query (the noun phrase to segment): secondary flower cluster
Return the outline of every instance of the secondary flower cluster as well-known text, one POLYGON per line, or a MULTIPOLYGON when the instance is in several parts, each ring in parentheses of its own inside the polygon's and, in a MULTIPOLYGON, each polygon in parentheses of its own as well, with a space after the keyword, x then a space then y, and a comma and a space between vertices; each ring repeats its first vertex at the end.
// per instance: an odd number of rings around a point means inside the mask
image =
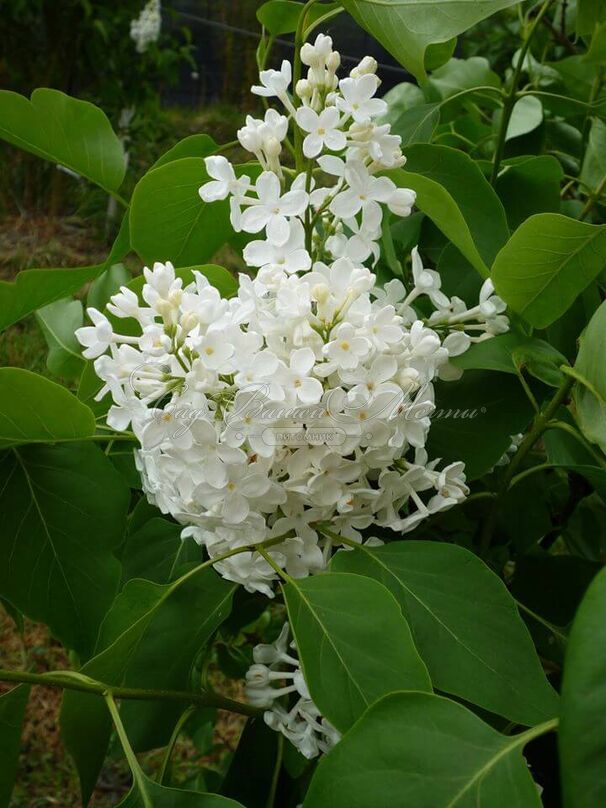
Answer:
POLYGON ((160 0, 149 0, 140 12, 139 16, 131 21, 130 28, 130 37, 135 42, 137 53, 144 53, 150 45, 156 42, 159 38, 162 24, 160 0))
POLYGON ((253 650, 254 663, 246 673, 246 690, 248 701, 255 706, 266 709, 264 719, 268 726, 284 735, 306 758, 310 759, 330 750, 340 739, 340 733, 322 716, 312 700, 304 679, 293 641, 289 644, 289 624, 285 623, 278 637, 273 643, 257 645, 253 650), (296 701, 288 708, 284 706, 284 699, 293 695, 296 701))

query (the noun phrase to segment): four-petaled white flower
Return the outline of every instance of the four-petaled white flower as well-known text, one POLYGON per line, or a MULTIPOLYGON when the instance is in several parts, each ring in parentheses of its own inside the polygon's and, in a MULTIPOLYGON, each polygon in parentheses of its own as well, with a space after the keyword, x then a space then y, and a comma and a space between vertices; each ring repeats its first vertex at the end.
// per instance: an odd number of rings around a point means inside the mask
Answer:
POLYGON ((288 240, 290 233, 288 218, 299 215, 304 211, 308 197, 306 192, 302 190, 292 190, 282 194, 279 178, 273 172, 262 172, 256 181, 255 188, 258 200, 247 200, 249 205, 241 215, 241 227, 245 232, 256 233, 267 227, 268 240, 277 245, 282 245, 288 240))
POLYGON ((383 115, 388 110, 385 100, 373 98, 378 88, 379 81, 375 74, 366 74, 358 78, 345 78, 338 83, 342 96, 337 98, 337 105, 340 110, 351 117, 358 123, 364 123, 372 118, 383 115))
POLYGON ((309 107, 301 107, 297 110, 296 119, 297 123, 307 134, 303 142, 303 152, 306 157, 313 158, 320 154, 323 148, 335 151, 341 151, 346 146, 346 134, 339 128, 340 118, 338 110, 334 107, 328 107, 323 110, 319 114, 309 107))

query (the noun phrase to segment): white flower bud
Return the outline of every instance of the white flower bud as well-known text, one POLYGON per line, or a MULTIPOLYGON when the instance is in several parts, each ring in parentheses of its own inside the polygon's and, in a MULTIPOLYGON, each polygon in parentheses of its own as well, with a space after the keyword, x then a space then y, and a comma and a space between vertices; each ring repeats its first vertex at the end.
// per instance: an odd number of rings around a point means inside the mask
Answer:
POLYGON ((312 96, 312 87, 308 79, 301 79, 297 82, 295 90, 297 95, 302 99, 306 99, 312 96))
POLYGON ((353 78, 359 78, 366 74, 375 74, 378 68, 378 63, 372 56, 365 56, 360 62, 360 63, 351 70, 350 75, 353 78))
POLYGON ((304 43, 301 49, 300 54, 301 62, 310 67, 317 67, 321 65, 323 61, 323 59, 318 53, 315 47, 309 43, 304 43))
POLYGON ((265 140, 264 145, 264 150, 268 158, 274 158, 280 155, 282 148, 280 141, 274 137, 270 137, 265 140))
POLYGON ((340 55, 337 51, 333 51, 330 55, 327 60, 327 68, 330 73, 335 74, 339 67, 341 63, 341 59, 340 55))

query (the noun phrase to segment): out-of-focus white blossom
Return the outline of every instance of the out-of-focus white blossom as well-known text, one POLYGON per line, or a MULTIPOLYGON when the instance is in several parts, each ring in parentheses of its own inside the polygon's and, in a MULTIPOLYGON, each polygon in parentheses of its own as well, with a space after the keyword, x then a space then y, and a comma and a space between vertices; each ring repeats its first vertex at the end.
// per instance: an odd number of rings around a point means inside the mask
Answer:
POLYGON ((161 7, 160 0, 149 0, 137 18, 132 20, 130 26, 130 37, 135 43, 136 49, 138 53, 143 53, 148 49, 150 45, 158 41, 160 35, 162 22, 161 15, 161 7))

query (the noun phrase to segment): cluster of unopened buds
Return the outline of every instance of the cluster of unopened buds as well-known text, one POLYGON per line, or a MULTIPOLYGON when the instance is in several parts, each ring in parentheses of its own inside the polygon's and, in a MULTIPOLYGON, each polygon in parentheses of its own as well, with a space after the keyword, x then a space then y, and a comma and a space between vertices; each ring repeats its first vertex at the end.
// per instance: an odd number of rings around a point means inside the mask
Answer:
MULTIPOLYGON (((141 446, 135 455, 148 500, 183 526, 182 536, 203 545, 221 576, 272 597, 281 570, 296 578, 325 570, 339 535, 359 543, 375 525, 401 533, 411 531, 423 520, 460 502, 468 494, 463 464, 430 459, 425 448, 434 409, 434 379, 457 379, 461 372, 449 361, 477 342, 508 330, 505 307, 487 280, 474 307, 442 292, 440 273, 424 267, 418 249, 413 251, 410 278, 378 286, 372 269, 377 262, 384 215, 409 216, 416 194, 382 173, 404 164, 399 138, 379 121, 387 106, 375 96, 379 86, 374 59, 366 58, 345 78, 336 77, 340 59, 328 37, 321 35, 300 53, 309 73, 291 90, 291 65, 262 72, 253 93, 281 101, 283 112, 268 108, 262 121, 249 117, 237 137, 259 162, 261 170, 254 180, 219 154, 205 159, 209 180, 199 190, 205 204, 228 199, 233 229, 253 235, 242 253, 251 274, 240 274, 238 294, 225 300, 200 271, 184 282, 169 262, 145 269, 142 299, 125 287, 107 304, 112 321, 99 311, 88 309, 93 324, 76 332, 103 383, 99 396, 113 397, 106 423, 118 430, 132 429, 141 446), (134 320, 122 335, 115 330, 116 318, 134 320)), ((272 696, 271 721, 308 754, 327 748, 337 736, 317 713, 299 671, 290 677, 300 699, 290 711, 272 696)), ((277 678, 270 663, 270 671, 254 668, 248 684, 277 678)))
POLYGON ((138 53, 143 53, 148 49, 150 45, 158 41, 160 35, 162 22, 161 17, 161 9, 160 0, 149 0, 141 11, 138 17, 132 20, 130 26, 130 37, 135 43, 136 49, 138 53))
POLYGON ((340 739, 340 733, 322 716, 311 698, 301 670, 294 643, 289 643, 289 624, 285 623, 278 637, 273 643, 257 645, 253 650, 254 663, 246 673, 246 692, 248 700, 254 707, 265 708, 264 719, 268 726, 284 735, 306 758, 311 759, 331 749, 340 739), (295 699, 292 705, 285 706, 284 701, 288 698, 295 699))

